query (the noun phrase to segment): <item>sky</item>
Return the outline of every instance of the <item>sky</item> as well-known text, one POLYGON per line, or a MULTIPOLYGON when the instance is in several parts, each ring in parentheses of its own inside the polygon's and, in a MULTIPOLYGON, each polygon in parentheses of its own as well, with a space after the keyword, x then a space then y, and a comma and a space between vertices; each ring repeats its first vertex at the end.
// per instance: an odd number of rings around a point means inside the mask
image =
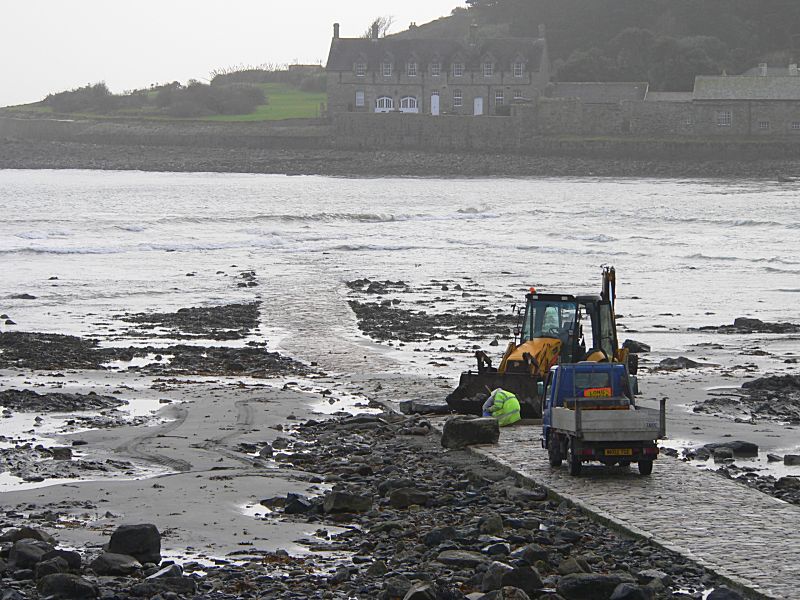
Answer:
POLYGON ((359 37, 376 16, 393 16, 395 21, 394 31, 405 29, 412 22, 423 23, 448 14, 457 6, 464 6, 463 0, 405 0, 401 2, 350 0, 339 2, 328 0, 217 0, 141 0, 125 2, 118 0, 0 0, 0 107, 41 100, 49 93, 103 81, 116 93, 177 80, 184 83, 189 79, 207 80, 211 71, 241 65, 308 63, 325 63, 334 22, 341 23, 341 37, 359 37))

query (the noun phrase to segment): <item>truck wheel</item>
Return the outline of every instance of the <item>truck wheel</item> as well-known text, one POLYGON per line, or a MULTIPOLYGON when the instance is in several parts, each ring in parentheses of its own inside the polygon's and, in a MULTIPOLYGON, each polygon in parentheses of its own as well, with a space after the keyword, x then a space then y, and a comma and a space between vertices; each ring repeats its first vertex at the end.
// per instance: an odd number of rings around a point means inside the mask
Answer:
POLYGON ((555 468, 561 466, 562 462, 562 457, 560 445, 560 441, 557 434, 551 432, 548 442, 548 457, 550 466, 555 468))
POLYGON ((653 460, 639 460, 638 463, 638 470, 642 476, 647 476, 651 474, 653 469, 653 460))
POLYGON ((580 475, 582 466, 581 461, 579 456, 574 453, 574 448, 572 443, 570 443, 568 460, 569 462, 569 474, 576 477, 580 475))

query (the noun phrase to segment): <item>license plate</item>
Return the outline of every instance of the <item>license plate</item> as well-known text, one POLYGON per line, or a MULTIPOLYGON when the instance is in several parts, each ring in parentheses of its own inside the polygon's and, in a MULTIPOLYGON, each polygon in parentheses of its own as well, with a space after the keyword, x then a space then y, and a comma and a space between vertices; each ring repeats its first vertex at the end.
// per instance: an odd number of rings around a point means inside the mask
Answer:
POLYGON ((629 456, 633 455, 633 449, 614 449, 606 449, 604 453, 607 456, 629 456))
POLYGON ((588 398, 607 397, 612 397, 612 388, 591 388, 584 390, 584 397, 588 398))

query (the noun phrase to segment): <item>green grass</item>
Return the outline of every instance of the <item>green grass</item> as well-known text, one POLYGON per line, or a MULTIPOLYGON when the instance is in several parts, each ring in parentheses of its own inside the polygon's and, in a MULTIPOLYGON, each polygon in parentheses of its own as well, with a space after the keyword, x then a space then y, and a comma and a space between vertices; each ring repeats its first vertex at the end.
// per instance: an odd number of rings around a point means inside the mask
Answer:
POLYGON ((264 91, 268 99, 268 104, 259 106, 254 113, 243 115, 218 115, 204 118, 205 121, 230 122, 242 122, 269 121, 299 118, 315 118, 319 116, 320 103, 327 103, 327 97, 325 93, 309 93, 287 84, 279 83, 258 84, 264 91))

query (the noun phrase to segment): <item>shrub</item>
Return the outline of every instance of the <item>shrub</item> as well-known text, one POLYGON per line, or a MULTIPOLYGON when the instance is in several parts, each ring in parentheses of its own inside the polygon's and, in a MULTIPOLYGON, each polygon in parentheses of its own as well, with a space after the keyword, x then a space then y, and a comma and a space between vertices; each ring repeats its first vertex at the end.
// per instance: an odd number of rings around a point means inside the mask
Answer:
POLYGON ((112 95, 105 83, 101 82, 71 90, 49 95, 45 99, 45 104, 51 107, 55 112, 64 113, 87 112, 106 112, 118 107, 118 97, 112 95))

